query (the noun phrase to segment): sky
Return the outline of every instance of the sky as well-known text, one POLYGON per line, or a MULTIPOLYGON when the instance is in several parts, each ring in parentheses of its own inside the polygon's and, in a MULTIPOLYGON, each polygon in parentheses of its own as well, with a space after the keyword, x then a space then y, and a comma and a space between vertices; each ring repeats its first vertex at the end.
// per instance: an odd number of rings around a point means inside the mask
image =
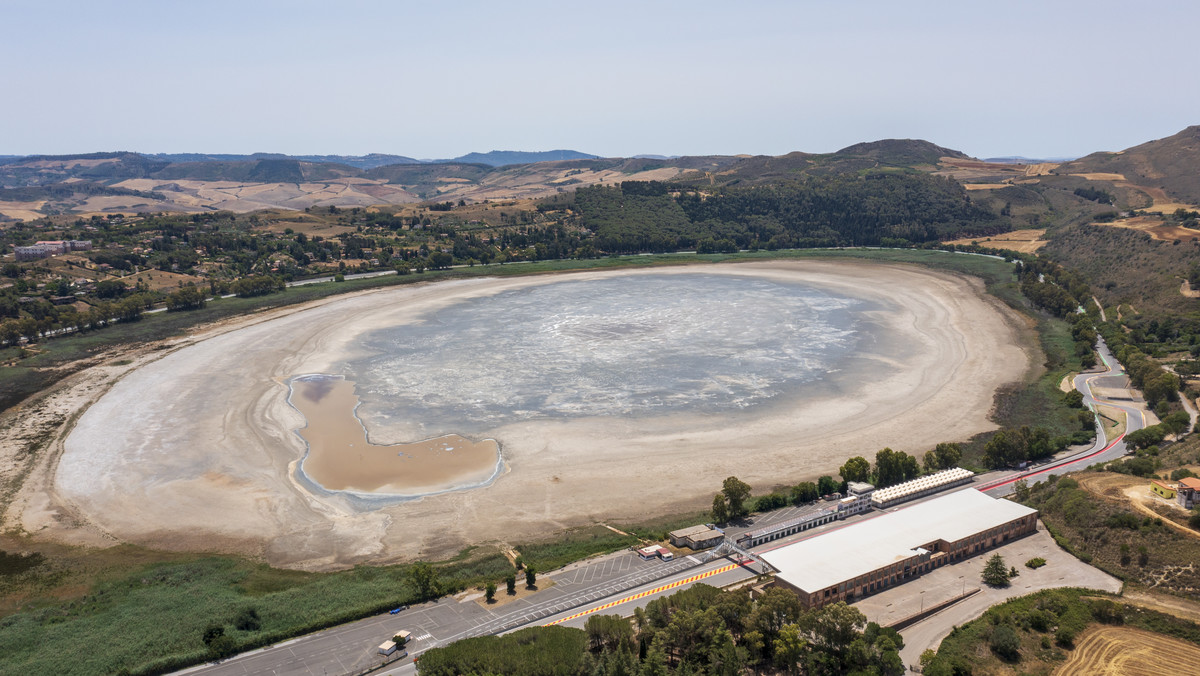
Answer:
POLYGON ((920 138, 976 156, 1075 157, 1099 150, 1120 150, 1200 123, 1200 53, 1194 42, 1200 5, 1192 0, 1119 2, 957 0, 953 2, 820 0, 687 2, 453 2, 258 0, 126 1, 0 0, 0 154, 62 154, 102 151, 327 154, 388 153, 420 158, 452 158, 472 151, 573 149, 604 156, 830 152, 854 143, 889 138, 920 138))

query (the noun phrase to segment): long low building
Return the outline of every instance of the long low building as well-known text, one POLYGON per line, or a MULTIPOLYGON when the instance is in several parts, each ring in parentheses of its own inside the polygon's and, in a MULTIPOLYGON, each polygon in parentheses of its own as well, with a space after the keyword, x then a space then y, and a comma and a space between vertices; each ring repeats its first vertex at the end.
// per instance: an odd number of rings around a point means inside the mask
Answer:
POLYGON ((931 475, 924 476, 885 488, 876 490, 871 497, 871 506, 876 509, 884 509, 973 481, 974 473, 968 470, 956 467, 940 471, 931 475))
POLYGON ((1037 511, 1014 502, 994 499, 974 489, 966 489, 860 522, 763 554, 762 558, 777 570, 776 583, 793 589, 808 608, 838 601, 848 602, 909 580, 945 564, 961 560, 1036 531, 1037 511))

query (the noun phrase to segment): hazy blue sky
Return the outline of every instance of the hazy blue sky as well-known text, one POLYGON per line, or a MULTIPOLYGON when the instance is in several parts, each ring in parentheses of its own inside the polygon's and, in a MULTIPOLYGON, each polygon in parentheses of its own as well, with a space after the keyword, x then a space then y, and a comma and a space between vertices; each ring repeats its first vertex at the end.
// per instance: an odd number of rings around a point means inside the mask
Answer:
POLYGON ((392 153, 427 158, 498 149, 540 150, 570 148, 602 155, 827 152, 867 139, 922 138, 980 157, 1001 155, 1068 156, 1123 148, 1200 123, 1200 55, 1195 42, 1200 4, 1193 1, 982 2, 855 2, 850 0, 773 2, 570 2, 230 1, 0 1, 0 154, 68 153, 110 150, 181 152, 392 153))

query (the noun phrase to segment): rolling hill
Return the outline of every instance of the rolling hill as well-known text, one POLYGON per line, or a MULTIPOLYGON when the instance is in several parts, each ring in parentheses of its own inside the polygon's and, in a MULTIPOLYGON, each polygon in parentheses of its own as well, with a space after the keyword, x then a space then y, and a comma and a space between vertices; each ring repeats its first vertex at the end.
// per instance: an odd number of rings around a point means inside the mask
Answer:
POLYGON ((1189 127, 1174 135, 1135 146, 1119 152, 1098 152, 1058 166, 1054 173, 1061 174, 1119 174, 1128 182, 1138 186, 1161 189, 1173 198, 1193 204, 1200 203, 1200 124, 1189 127))
POLYGON ((1117 153, 1096 153, 1067 163, 983 161, 921 139, 889 139, 855 144, 832 153, 794 152, 779 156, 727 156, 602 158, 572 150, 472 152, 454 160, 430 161, 390 154, 292 156, 267 153, 244 155, 190 153, 147 155, 127 151, 55 156, 0 157, 0 188, 43 188, 47 190, 6 192, 0 202, 0 220, 33 219, 49 214, 166 211, 252 210, 270 208, 302 209, 309 206, 363 206, 433 200, 470 201, 543 197, 585 186, 637 180, 668 181, 696 187, 763 185, 873 172, 930 173, 963 182, 972 201, 994 211, 1011 210, 1016 225, 1043 229, 1084 222, 1107 209, 1175 209, 1175 203, 1200 204, 1200 125, 1117 153), (1105 194, 1111 195, 1112 205, 1079 194, 1105 194))

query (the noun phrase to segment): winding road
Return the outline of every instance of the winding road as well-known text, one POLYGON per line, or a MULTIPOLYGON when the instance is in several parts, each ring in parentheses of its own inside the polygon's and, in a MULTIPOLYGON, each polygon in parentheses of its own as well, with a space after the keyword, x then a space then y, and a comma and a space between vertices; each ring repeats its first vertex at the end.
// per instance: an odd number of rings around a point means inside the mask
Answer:
POLYGON ((984 481, 974 487, 995 497, 1007 495, 1015 491, 1014 484, 1022 479, 1037 481, 1083 469, 1091 465, 1111 461, 1122 457, 1130 452, 1123 440, 1127 433, 1146 427, 1145 412, 1131 400, 1116 400, 1096 397, 1091 387, 1124 388, 1128 386, 1125 372, 1102 339, 1098 339, 1097 352, 1104 370, 1080 372, 1074 379, 1074 387, 1084 395, 1084 404, 1095 413, 1098 405, 1122 411, 1126 416, 1126 427, 1124 432, 1111 442, 1106 440, 1097 414, 1097 440, 1090 449, 1017 472, 1009 473, 994 479, 983 477, 984 481))

